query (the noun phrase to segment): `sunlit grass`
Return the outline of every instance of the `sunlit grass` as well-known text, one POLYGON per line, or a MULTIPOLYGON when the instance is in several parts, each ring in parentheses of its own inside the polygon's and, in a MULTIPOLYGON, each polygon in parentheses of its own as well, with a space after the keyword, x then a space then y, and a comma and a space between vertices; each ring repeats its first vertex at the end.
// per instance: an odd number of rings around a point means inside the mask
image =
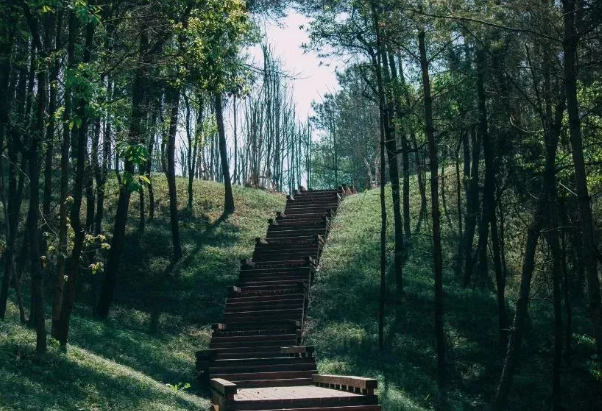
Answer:
MULTIPOLYGON (((236 212, 222 223, 223 184, 195 181, 195 199, 193 211, 186 210, 186 187, 184 179, 178 180, 182 240, 185 257, 175 269, 168 271, 171 249, 171 236, 166 183, 163 176, 157 174, 154 178, 157 207, 155 221, 148 222, 143 235, 138 230, 138 194, 132 196, 127 237, 114 304, 108 320, 98 321, 92 317, 93 300, 102 277, 83 272, 78 294, 77 305, 72 321, 70 347, 65 355, 53 344, 48 355, 41 359, 35 357, 35 333, 17 324, 18 316, 12 294, 6 321, 0 323, 0 410, 205 410, 210 406, 207 393, 194 379, 194 352, 208 346, 212 323, 217 321, 222 313, 227 286, 234 283, 238 274, 239 258, 251 256, 255 237, 265 235, 268 219, 284 206, 285 196, 261 191, 234 187, 236 212), (191 389, 176 392, 165 384, 175 385, 190 383, 191 389)), ((110 181, 105 227, 110 233, 117 195, 115 183, 110 181)), ((29 296, 25 278, 23 294, 29 296)), ((51 302, 50 285, 46 298, 51 302)))
MULTIPOLYGON (((404 299, 400 306, 395 303, 395 282, 393 270, 393 219, 389 189, 386 196, 389 216, 387 294, 385 329, 385 350, 378 351, 378 306, 380 287, 380 201, 378 188, 347 198, 336 217, 313 288, 306 342, 317 346, 318 364, 320 372, 367 376, 379 379, 380 400, 384 411, 431 410, 437 393, 432 260, 429 218, 422 222, 422 230, 410 239, 404 269, 404 299)), ((444 313, 448 368, 450 373, 449 410, 484 410, 496 389, 504 356, 497 348, 497 309, 494 285, 486 281, 477 287, 463 288, 453 269, 457 240, 453 189, 448 180, 448 195, 447 202, 451 223, 442 215, 444 271, 444 313)), ((531 314, 520 363, 511 393, 509 410, 548 410, 551 391, 551 377, 553 337, 552 307, 549 301, 536 298, 531 304, 531 314)), ((600 399, 599 381, 595 381, 589 360, 593 349, 584 349, 585 344, 577 344, 572 367, 565 366, 563 383, 565 400, 570 409, 599 409, 600 399)), ((512 318, 519 277, 513 273, 519 270, 524 228, 520 220, 508 222, 509 261, 508 314, 512 318)), ((583 305, 575 308, 574 329, 587 334, 591 333, 583 305)), ((412 228, 417 223, 420 201, 417 188, 412 196, 412 228)), ((534 290, 543 283, 546 273, 537 271, 534 290)))

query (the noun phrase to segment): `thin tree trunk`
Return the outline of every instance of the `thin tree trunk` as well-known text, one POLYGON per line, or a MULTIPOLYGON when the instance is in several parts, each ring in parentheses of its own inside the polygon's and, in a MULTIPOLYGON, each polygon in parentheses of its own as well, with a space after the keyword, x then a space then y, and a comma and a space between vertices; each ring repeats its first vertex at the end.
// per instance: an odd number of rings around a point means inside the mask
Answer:
MULTIPOLYGON (((64 287, 65 270, 67 261, 68 234, 67 219, 68 208, 67 199, 69 187, 70 162, 69 151, 71 144, 71 134, 68 124, 70 123, 72 106, 71 90, 66 87, 64 92, 63 131, 61 151, 61 170, 59 204, 59 227, 57 273, 55 281, 55 290, 53 304, 51 334, 53 338, 58 338, 64 287)), ((67 51, 68 69, 72 69, 76 63, 75 58, 75 40, 77 36, 78 28, 78 19, 74 11, 72 9, 69 13, 68 24, 69 34, 67 46, 67 51)))
MULTIPOLYGON (((47 349, 44 302, 44 275, 41 262, 39 221, 40 193, 40 148, 45 129, 44 125, 46 112, 47 84, 46 69, 39 69, 37 73, 37 101, 34 124, 30 138, 30 143, 28 152, 29 162, 29 172, 30 192, 28 228, 30 239, 30 250, 33 305, 35 309, 30 315, 35 318, 36 338, 36 353, 41 354, 46 353, 47 349)), ((42 44, 37 20, 29 14, 27 7, 28 21, 35 46, 38 50, 40 57, 40 61, 44 61, 47 56, 42 44)))
POLYGON ((379 310, 378 318, 379 348, 382 352, 384 348, 384 324, 386 289, 386 242, 387 220, 387 215, 385 195, 385 142, 384 119, 381 115, 381 131, 380 154, 380 201, 381 221, 380 244, 380 287, 379 310))
POLYGON ((443 324, 443 304, 441 227, 439 203, 438 174, 438 152, 434 125, 430 79, 429 72, 429 62, 426 55, 425 32, 421 30, 418 35, 420 54, 420 60, 424 98, 425 132, 428 142, 430 166, 431 200, 431 210, 433 241, 433 264, 435 284, 435 327, 437 347, 437 370, 439 393, 436 408, 442 409, 445 398, 445 394, 447 383, 447 373, 445 356, 446 352, 443 324))
POLYGON ((466 205, 467 210, 466 217, 466 226, 463 249, 464 255, 464 288, 469 285, 473 267, 472 250, 477 219, 478 212, 479 190, 479 166, 481 137, 477 136, 474 129, 471 132, 472 156, 471 175, 469 185, 469 192, 467 196, 466 205))
POLYGON ((168 184, 170 204, 170 218, 172 235, 173 253, 173 261, 176 262, 182 258, 182 251, 179 232, 179 226, 178 211, 177 196, 175 172, 175 153, 177 130, 179 119, 179 109, 180 95, 179 90, 173 90, 173 99, 170 116, 170 122, 166 145, 167 155, 167 166, 166 175, 168 184))
MULTIPOLYGON (((542 230, 550 212, 554 213, 556 197, 556 154, 562 123, 562 119, 564 108, 563 101, 556 107, 555 121, 553 127, 549 127, 546 136, 546 156, 542 187, 537 204, 533 221, 528 231, 521 278, 519 297, 517 302, 514 320, 501 377, 490 411, 501 411, 505 409, 514 374, 518 361, 528 310, 532 275, 535 268, 535 256, 537 244, 542 230)), ((561 341, 555 340, 560 345, 555 348, 561 347, 561 341)), ((559 384, 559 380, 554 382, 559 384)))
MULTIPOLYGON (((393 122, 393 118, 395 111, 395 101, 399 100, 393 89, 397 85, 391 82, 395 75, 388 71, 396 72, 392 54, 388 55, 383 45, 379 44, 379 53, 382 60, 382 64, 380 68, 376 68, 382 73, 381 84, 386 120, 385 126, 386 136, 386 146, 392 197, 394 218, 394 231, 395 245, 394 265, 396 284, 397 301, 401 301, 403 294, 403 260, 404 248, 403 227, 397 153, 395 128, 393 122)), ((380 38, 377 42, 381 43, 380 38)))
POLYGON ((583 245, 585 269, 588 286, 589 314, 592 324, 598 355, 602 356, 602 313, 600 289, 600 284, 597 267, 597 249, 594 236, 593 220, 585 165, 577 89, 577 50, 579 38, 575 25, 576 13, 576 0, 562 0, 564 21, 564 78, 566 94, 570 138, 575 175, 575 179, 583 245))
POLYGON ((222 96, 220 93, 216 93, 215 98, 215 110, 218 129, 219 145, 219 152, 221 160, 221 165, 225 192, 224 215, 228 215, 234 212, 235 208, 232 190, 232 188, 227 155, 227 149, 223 113, 223 105, 222 96))
MULTIPOLYGON (((131 189, 128 185, 123 182, 120 185, 112 240, 103 283, 95 314, 100 318, 107 318, 112 303, 117 276, 125 234, 131 189)), ((130 143, 135 144, 139 142, 142 134, 142 119, 144 115, 146 81, 145 72, 150 57, 146 54, 148 46, 148 34, 146 24, 143 19, 140 40, 139 61, 134 81, 132 97, 132 113, 128 138, 130 143)), ((132 176, 134 171, 134 164, 126 157, 124 161, 124 171, 132 176)))
POLYGON ((507 399, 518 360, 522 338, 524 331, 524 325, 527 315, 532 276, 535 266, 535 254, 544 216, 545 204, 545 195, 543 192, 538 203, 533 222, 529 228, 527 236, 525 254, 524 254, 520 288, 513 325, 502 373, 498 387, 493 401, 491 407, 491 411, 503 411, 506 407, 507 399))
MULTIPOLYGON (((485 52, 479 48, 476 53, 477 67, 477 97, 479 118, 478 127, 479 134, 482 142, 485 167, 485 177, 483 189, 482 212, 479 224, 478 232, 477 255, 474 260, 478 260, 478 274, 481 279, 487 278, 488 272, 488 261, 487 254, 489 231, 489 227, 495 212, 495 188, 496 184, 495 169, 495 150, 494 143, 489 132, 487 107, 485 91, 485 75, 486 67, 485 52)), ((466 283, 470 280, 471 269, 467 274, 466 283)))
POLYGON ((194 145, 191 127, 191 111, 190 102, 188 98, 184 92, 186 111, 185 121, 186 125, 186 132, 188 145, 187 158, 187 173, 188 181, 187 190, 188 198, 187 207, 190 212, 192 212, 193 206, 193 181, 194 181, 193 146, 194 145))
MULTIPOLYGON (((83 249, 86 231, 81 222, 81 207, 86 175, 86 156, 89 118, 86 114, 87 99, 83 96, 79 98, 77 114, 81 121, 80 127, 77 131, 76 162, 76 172, 73 193, 73 202, 71 207, 70 222, 74 232, 73 245, 67 268, 67 292, 63 294, 63 299, 61 311, 58 339, 62 347, 66 347, 68 339, 71 315, 74 305, 80 257, 83 249)), ((94 23, 88 23, 86 27, 86 35, 83 59, 83 64, 88 64, 90 60, 95 27, 94 23)), ((92 227, 94 209, 92 206, 92 216, 88 215, 87 224, 92 227)))

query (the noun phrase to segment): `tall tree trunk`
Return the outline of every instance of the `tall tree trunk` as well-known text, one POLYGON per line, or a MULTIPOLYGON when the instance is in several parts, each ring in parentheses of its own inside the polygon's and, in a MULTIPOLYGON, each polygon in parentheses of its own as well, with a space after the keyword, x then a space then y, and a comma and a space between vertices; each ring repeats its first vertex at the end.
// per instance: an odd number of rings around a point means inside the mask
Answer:
MULTIPOLYGON (((15 212, 11 205, 14 200, 14 194, 16 190, 16 173, 15 160, 10 156, 18 155, 15 151, 11 151, 12 139, 9 125, 12 100, 13 93, 8 93, 11 88, 10 75, 12 71, 12 58, 16 27, 12 18, 12 14, 8 13, 3 21, 4 25, 0 29, 0 35, 3 40, 0 44, 0 95, 4 96, 0 101, 0 150, 4 151, 4 142, 7 141, 8 149, 8 198, 4 204, 6 227, 6 247, 3 256, 4 273, 0 290, 0 319, 4 319, 6 310, 10 281, 13 270, 14 243, 12 239, 16 234, 16 225, 13 221, 15 212)), ((4 196, 4 173, 2 167, 2 195, 4 196)), ((7 0, 7 6, 12 7, 12 0, 7 0)), ((0 167, 4 166, 0 162, 0 167)))
MULTIPOLYGON (((119 194, 110 251, 100 295, 95 314, 100 318, 107 318, 113 298, 126 228, 131 190, 126 181, 122 181, 119 186, 119 194)), ((140 142, 142 133, 142 122, 145 107, 147 82, 146 71, 150 57, 147 53, 148 43, 148 27, 143 19, 140 35, 139 60, 133 85, 132 102, 132 112, 128 136, 129 143, 136 144, 140 142)), ((134 164, 126 157, 124 161, 124 172, 132 177, 134 173, 134 164)))
MULTIPOLYGON (((388 58, 385 48, 382 44, 380 29, 377 28, 377 54, 373 60, 377 76, 378 89, 380 110, 384 128, 385 138, 384 142, 387 155, 390 182, 392 195, 394 218, 395 248, 394 267, 396 284, 397 300, 400 302, 403 294, 403 274, 402 270, 403 258, 403 226, 402 222, 399 177, 396 142, 394 128, 392 121, 394 112, 394 97, 391 88, 391 76, 389 72, 389 65, 388 58)), ((379 21, 378 11, 373 6, 373 16, 375 27, 378 27, 379 21)), ((384 162, 380 167, 385 167, 384 162)))
POLYGON ((193 146, 194 144, 191 127, 191 108, 189 99, 184 92, 185 103, 186 109, 186 116, 185 120, 186 124, 186 132, 188 145, 187 158, 187 174, 188 179, 187 192, 188 196, 187 207, 190 212, 192 212, 193 206, 193 192, 194 170, 194 166, 193 161, 194 153, 193 146))
POLYGON ((597 249, 594 236, 593 220, 590 202, 585 165, 577 89, 577 51, 579 36, 576 27, 576 0, 562 0, 564 21, 564 79, 566 94, 570 138, 575 175, 575 178, 584 254, 584 262, 588 288, 589 314, 592 324, 598 354, 602 356, 602 313, 600 289, 600 284, 597 267, 597 249))
MULTIPOLYGON (((44 215, 44 232, 49 232, 49 227, 47 222, 50 217, 52 197, 52 182, 54 150, 55 128, 56 123, 55 116, 57 107, 58 93, 58 85, 54 84, 57 82, 60 68, 58 59, 54 60, 51 66, 49 74, 49 90, 48 115, 48 123, 46 129, 45 143, 46 149, 45 157, 44 176, 43 201, 42 211, 44 215)), ((47 46, 53 48, 53 50, 58 50, 61 36, 62 26, 62 14, 56 17, 56 13, 50 13, 53 17, 48 17, 47 21, 49 25, 46 32, 46 41, 51 43, 47 46)), ((46 240, 44 237, 44 242, 43 249, 46 249, 46 240)))
MULTIPOLYGON (((102 162, 100 167, 96 167, 95 180, 96 178, 97 195, 95 221, 95 227, 94 232, 97 235, 102 233, 102 224, 104 213, 104 206, 105 192, 106 178, 110 164, 111 139, 112 131, 110 120, 107 113, 106 123, 103 135, 103 139, 102 162)), ((109 76, 107 79, 107 99, 112 99, 112 82, 109 76)))
POLYGON ((542 186, 533 220, 527 234, 526 247, 523 262, 519 295, 516 305, 515 317, 511 331, 505 360, 499 384, 490 411, 501 411, 505 409, 515 370, 517 365, 528 312, 532 275, 535 268, 535 255, 538 241, 545 223, 549 215, 554 212, 556 198, 556 153, 561 129, 564 106, 562 102, 557 106, 554 125, 546 133, 546 152, 545 167, 542 182, 542 186))
POLYGON ((232 190, 228 159, 227 156, 227 149, 223 113, 223 105, 222 96, 220 93, 216 93, 215 98, 215 110, 218 129, 219 145, 219 152, 221 160, 221 165, 225 192, 224 215, 228 215, 234 212, 235 208, 232 190))
POLYGON ((429 73, 429 63, 426 52, 425 31, 420 31, 418 36, 420 55, 420 60, 424 98, 425 132, 428 142, 430 166, 431 201, 431 210, 433 241, 433 264, 435 284, 435 328, 437 347, 437 369, 439 392, 439 398, 435 407, 442 410, 447 382, 447 372, 445 355, 446 351, 443 324, 443 304, 441 227, 439 203, 438 174, 438 150, 435 138, 430 78, 429 73))
POLYGON ((469 185, 469 191, 467 195, 466 206, 467 210, 466 215, 466 229, 463 243, 464 261, 464 287, 469 285, 473 267, 472 250, 477 219, 478 212, 479 192, 479 167, 481 139, 480 135, 476 135, 474 128, 471 132, 472 157, 471 174, 469 185))
POLYGON ((170 116, 170 121, 166 145, 167 155, 167 166, 166 175, 168 184, 170 204, 170 218, 172 235, 173 251, 173 261, 176 262, 182 258, 182 251, 180 239, 179 230, 177 195, 175 172, 175 152, 177 133, 179 118, 180 95, 179 90, 173 90, 173 98, 170 116))
MULTIPOLYGON (((30 250, 33 306, 35 310, 30 314, 34 319, 36 331, 36 352, 43 355, 47 349, 44 303, 44 276, 41 259, 40 242, 41 233, 39 229, 40 187, 40 148, 45 129, 47 78, 46 69, 37 70, 37 100, 34 123, 30 137, 30 143, 28 152, 29 162, 29 172, 30 192, 28 230, 30 238, 30 250)), ((29 12, 29 8, 25 5, 25 9, 33 40, 41 61, 45 61, 47 53, 43 46, 37 20, 29 12)))
POLYGON ((415 164, 421 202, 418 219, 414 232, 420 232, 422 223, 426 215, 427 205, 425 176, 421 159, 421 156, 417 141, 416 133, 412 129, 411 134, 412 143, 415 156, 415 164))
MULTIPOLYGON (((73 201, 70 214, 70 222, 74 232, 73 245, 67 267, 67 292, 63 294, 63 298, 58 335, 58 340, 63 348, 67 345, 71 315, 75 301, 75 294, 81 254, 83 249, 86 232, 81 222, 81 208, 87 168, 90 171, 86 164, 86 158, 89 117, 86 113, 88 102, 85 96, 80 96, 77 111, 78 116, 81 120, 81 124, 77 132, 76 161, 76 172, 73 193, 73 201)), ((88 64, 91 59, 91 49, 93 45, 93 41, 95 26, 92 22, 86 25, 86 33, 83 57, 83 63, 88 64)), ((92 216, 87 216, 86 223, 92 227, 94 209, 92 205, 92 216)))
MULTIPOLYGON (((410 173, 409 148, 408 135, 409 131, 408 126, 402 127, 401 136, 402 162, 403 188, 402 200, 403 206, 403 222, 406 241, 411 237, 411 225, 410 202, 410 173)), ((394 82, 399 84, 399 86, 405 88, 405 79, 403 71, 402 60, 399 56, 398 63, 398 74, 393 65, 391 68, 394 82)), ((404 113, 401 103, 401 91, 397 88, 398 92, 395 98, 398 121, 403 124, 404 113)), ((394 63, 394 58, 391 54, 390 61, 394 63)))
POLYGON ((546 201, 542 192, 535 214, 533 222, 529 228, 527 236, 525 253, 523 259, 519 296, 516 306, 516 310, 514 320, 502 373, 498 387, 493 401, 491 407, 491 411, 503 411, 506 407, 507 399, 518 360, 522 338, 524 331, 524 325, 527 315, 532 276, 535 266, 535 254, 544 216, 545 206, 546 201))
POLYGON ((381 220, 380 243, 380 287, 379 310, 378 318, 379 348, 382 352, 384 348, 384 323, 385 309, 386 287, 386 257, 387 215, 385 193, 385 137, 385 128, 383 116, 381 114, 381 120, 380 165, 380 202, 381 220))
MULTIPOLYGON (((70 162, 69 153, 71 142, 71 131, 68 126, 71 120, 72 102, 71 90, 67 86, 64 91, 63 132, 61 150, 61 170, 59 204, 59 225, 57 275, 55 281, 55 290, 53 304, 51 334, 53 338, 58 338, 63 298, 65 272, 67 261, 68 233, 67 220, 68 206, 67 199, 69 187, 70 162)), ((74 10, 70 10, 68 20, 68 27, 69 33, 68 37, 67 50, 68 69, 73 69, 76 63, 75 58, 75 40, 78 34, 79 26, 77 17, 74 10)))
MULTIPOLYGON (((494 143, 489 132, 487 106, 485 90, 485 76, 486 68, 485 51, 479 47, 476 53, 477 69, 477 100, 479 121, 478 124, 478 130, 482 142, 485 167, 485 177, 483 189, 482 212, 479 224, 478 232, 477 255, 474 260, 478 260, 478 272, 481 279, 487 278, 488 272, 488 260, 487 255, 489 231, 489 227, 495 212, 495 191, 496 187, 495 166, 495 150, 494 143)), ((466 282, 470 281, 470 270, 467 274, 466 282)))
POLYGON ((389 170, 389 176, 391 184, 394 219, 395 253, 394 264, 396 283, 397 298, 400 302, 403 295, 403 267, 404 244, 401 196, 400 189, 395 126, 393 122, 394 114, 399 112, 398 117, 401 121, 402 116, 398 93, 394 91, 398 87, 396 69, 393 55, 386 52, 385 48, 381 43, 380 48, 380 53, 382 60, 383 85, 382 84, 386 107, 388 132, 386 145, 389 170))

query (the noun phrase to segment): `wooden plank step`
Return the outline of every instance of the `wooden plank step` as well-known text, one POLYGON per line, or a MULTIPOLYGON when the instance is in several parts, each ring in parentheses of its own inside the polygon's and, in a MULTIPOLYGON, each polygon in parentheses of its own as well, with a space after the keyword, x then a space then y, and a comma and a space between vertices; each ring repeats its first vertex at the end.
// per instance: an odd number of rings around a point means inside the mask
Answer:
POLYGON ((304 282, 299 282, 295 284, 281 284, 273 285, 274 284, 267 285, 255 285, 243 286, 237 287, 241 290, 237 295, 246 297, 253 296, 282 296, 287 295, 294 294, 298 293, 300 286, 304 282))
POLYGON ((268 322, 279 321, 283 321, 302 320, 300 312, 296 314, 278 315, 263 316, 241 317, 230 317, 225 321, 232 324, 260 324, 264 321, 268 322))
MULTIPOLYGON (((249 270, 247 271, 242 271, 240 276, 251 278, 256 277, 268 276, 285 277, 304 277, 308 276, 312 274, 312 270, 300 270, 285 272, 281 272, 275 271, 271 272, 266 270, 258 271, 249 270)), ((260 264, 264 262, 272 262, 272 259, 267 261, 260 262, 252 261, 255 263, 260 264)), ((284 261, 290 261, 289 259, 284 261)), ((278 262, 277 260, 273 262, 278 262)))
POLYGON ((259 257, 263 257, 267 262, 270 259, 264 257, 272 257, 276 261, 284 259, 304 259, 311 256, 316 259, 321 254, 321 250, 316 247, 311 249, 285 250, 287 251, 269 250, 264 250, 254 251, 252 259, 255 260, 259 257))
POLYGON ((315 363, 315 358, 311 357, 301 357, 279 356, 281 357, 261 358, 251 358, 229 359, 217 359, 210 362, 214 366, 240 366, 247 365, 251 366, 256 365, 275 365, 282 364, 315 363))
POLYGON ((314 245, 318 244, 323 245, 324 243, 324 239, 317 236, 307 236, 303 237, 282 238, 275 240, 268 241, 267 239, 256 238, 256 247, 258 243, 262 246, 279 245, 285 244, 294 246, 295 245, 314 245))
POLYGON ((261 247, 257 247, 253 253, 253 255, 270 253, 277 257, 279 253, 280 254, 321 254, 321 249, 317 245, 313 245, 306 247, 283 246, 279 246, 261 247))
POLYGON ((304 214, 315 214, 323 212, 326 214, 330 213, 334 213, 338 206, 337 202, 316 202, 312 200, 298 200, 291 202, 287 202, 284 212, 284 214, 290 215, 295 214, 294 211, 297 211, 304 214))
POLYGON ((212 338, 212 342, 242 342, 249 341, 247 342, 258 341, 268 341, 284 339, 296 339, 298 334, 274 334, 272 335, 252 335, 230 336, 215 336, 212 338))
POLYGON ((300 315, 303 313, 303 309, 298 309, 274 310, 267 309, 263 310, 249 311, 234 312, 232 313, 228 312, 224 313, 223 317, 226 321, 230 318, 239 318, 262 317, 285 316, 291 316, 300 315))
POLYGON ((303 370, 301 371, 275 371, 244 373, 236 373, 222 374, 220 373, 212 374, 212 378, 222 378, 231 381, 244 381, 274 379, 304 378, 311 378, 312 375, 317 371, 303 370))
POLYGON ((299 221, 301 222, 293 221, 285 222, 281 224, 274 225, 270 225, 268 229, 268 233, 271 232, 289 231, 294 230, 294 231, 303 230, 322 230, 330 227, 330 224, 327 222, 311 222, 299 221))
POLYGON ((296 386, 311 385, 312 383, 311 379, 305 378, 293 378, 289 379, 279 379, 259 380, 231 381, 234 383, 240 388, 249 388, 272 387, 285 387, 296 386))
POLYGON ((303 371, 311 371, 316 374, 316 363, 297 363, 293 364, 287 363, 282 364, 261 364, 237 366, 224 366, 212 364, 209 368, 209 373, 212 375, 220 375, 224 378, 230 380, 230 377, 224 377, 231 374, 242 373, 276 372, 282 371, 284 372, 303 371))
POLYGON ((297 309, 305 307, 305 300, 299 301, 270 302, 264 303, 250 303, 246 304, 226 305, 225 312, 230 313, 253 311, 257 311, 269 309, 282 309, 286 310, 291 309, 297 309))
POLYGON ((239 283, 266 282, 278 282, 283 283, 284 281, 293 282, 291 283, 306 282, 311 280, 311 274, 304 274, 300 275, 288 275, 284 276, 272 275, 244 275, 239 278, 239 283))
POLYGON ((262 300, 240 301, 233 301, 227 300, 226 304, 226 308, 239 308, 249 306, 249 307, 256 306, 275 306, 302 304, 307 300, 303 297, 302 298, 296 297, 290 298, 281 298, 269 300, 262 300))
MULTIPOLYGON (((338 406, 323 408, 325 407, 321 407, 315 408, 317 407, 305 408, 281 408, 277 410, 282 411, 381 411, 381 405, 360 405, 358 406, 338 406)), ((262 410, 257 411, 273 411, 273 409, 269 410, 266 409, 262 410)))
POLYGON ((267 239, 276 239, 280 237, 288 237, 298 235, 300 236, 310 234, 318 234, 326 236, 328 235, 330 228, 329 226, 315 227, 299 227, 271 226, 267 232, 267 239))
POLYGON ((256 352, 234 353, 236 352, 228 353, 219 353, 216 355, 216 359, 244 359, 249 358, 249 356, 255 357, 266 358, 277 358, 282 355, 279 350, 274 350, 267 352, 260 352, 254 353, 256 352))
POLYGON ((240 401, 233 401, 232 406, 232 410, 287 410, 298 408, 320 408, 328 410, 328 407, 377 405, 377 396, 355 396, 352 397, 297 398, 275 399, 264 400, 264 399, 240 401))
POLYGON ((271 348, 276 350, 282 346, 293 345, 297 343, 297 339, 290 339, 286 340, 282 339, 277 341, 256 341, 234 342, 213 342, 213 341, 209 343, 209 348, 213 349, 218 348, 236 348, 242 346, 248 347, 263 348, 271 348))
POLYGON ((280 295, 247 296, 231 297, 227 298, 227 303, 235 304, 236 303, 258 302, 277 301, 281 301, 296 300, 298 299, 303 300, 305 297, 305 295, 301 293, 290 293, 292 294, 280 295))
MULTIPOLYGON (((249 265, 247 264, 253 261, 246 260, 245 265, 241 268, 240 275, 255 274, 305 274, 314 271, 313 267, 309 266, 280 267, 263 267, 265 268, 258 267, 256 263, 249 265)), ((302 260, 300 259, 294 259, 297 260, 302 260)))

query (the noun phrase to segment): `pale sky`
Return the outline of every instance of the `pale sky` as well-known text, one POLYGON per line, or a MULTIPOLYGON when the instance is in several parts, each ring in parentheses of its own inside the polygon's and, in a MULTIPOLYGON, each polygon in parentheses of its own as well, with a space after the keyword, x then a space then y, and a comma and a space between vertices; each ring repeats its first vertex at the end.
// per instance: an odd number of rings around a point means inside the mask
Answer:
MULTIPOLYGON (((302 49, 302 43, 309 43, 309 36, 300 26, 308 26, 309 20, 303 15, 291 10, 285 18, 279 19, 279 23, 270 20, 263 25, 267 39, 267 43, 272 46, 275 56, 280 59, 284 66, 284 70, 295 78, 291 80, 294 86, 294 99, 300 121, 305 121, 312 113, 311 104, 312 100, 321 101, 324 94, 338 90, 338 85, 335 74, 336 68, 342 70, 342 62, 332 59, 320 59, 314 51, 308 52, 302 49)), ((254 47, 250 52, 253 57, 261 64, 261 52, 259 47, 254 47)))

